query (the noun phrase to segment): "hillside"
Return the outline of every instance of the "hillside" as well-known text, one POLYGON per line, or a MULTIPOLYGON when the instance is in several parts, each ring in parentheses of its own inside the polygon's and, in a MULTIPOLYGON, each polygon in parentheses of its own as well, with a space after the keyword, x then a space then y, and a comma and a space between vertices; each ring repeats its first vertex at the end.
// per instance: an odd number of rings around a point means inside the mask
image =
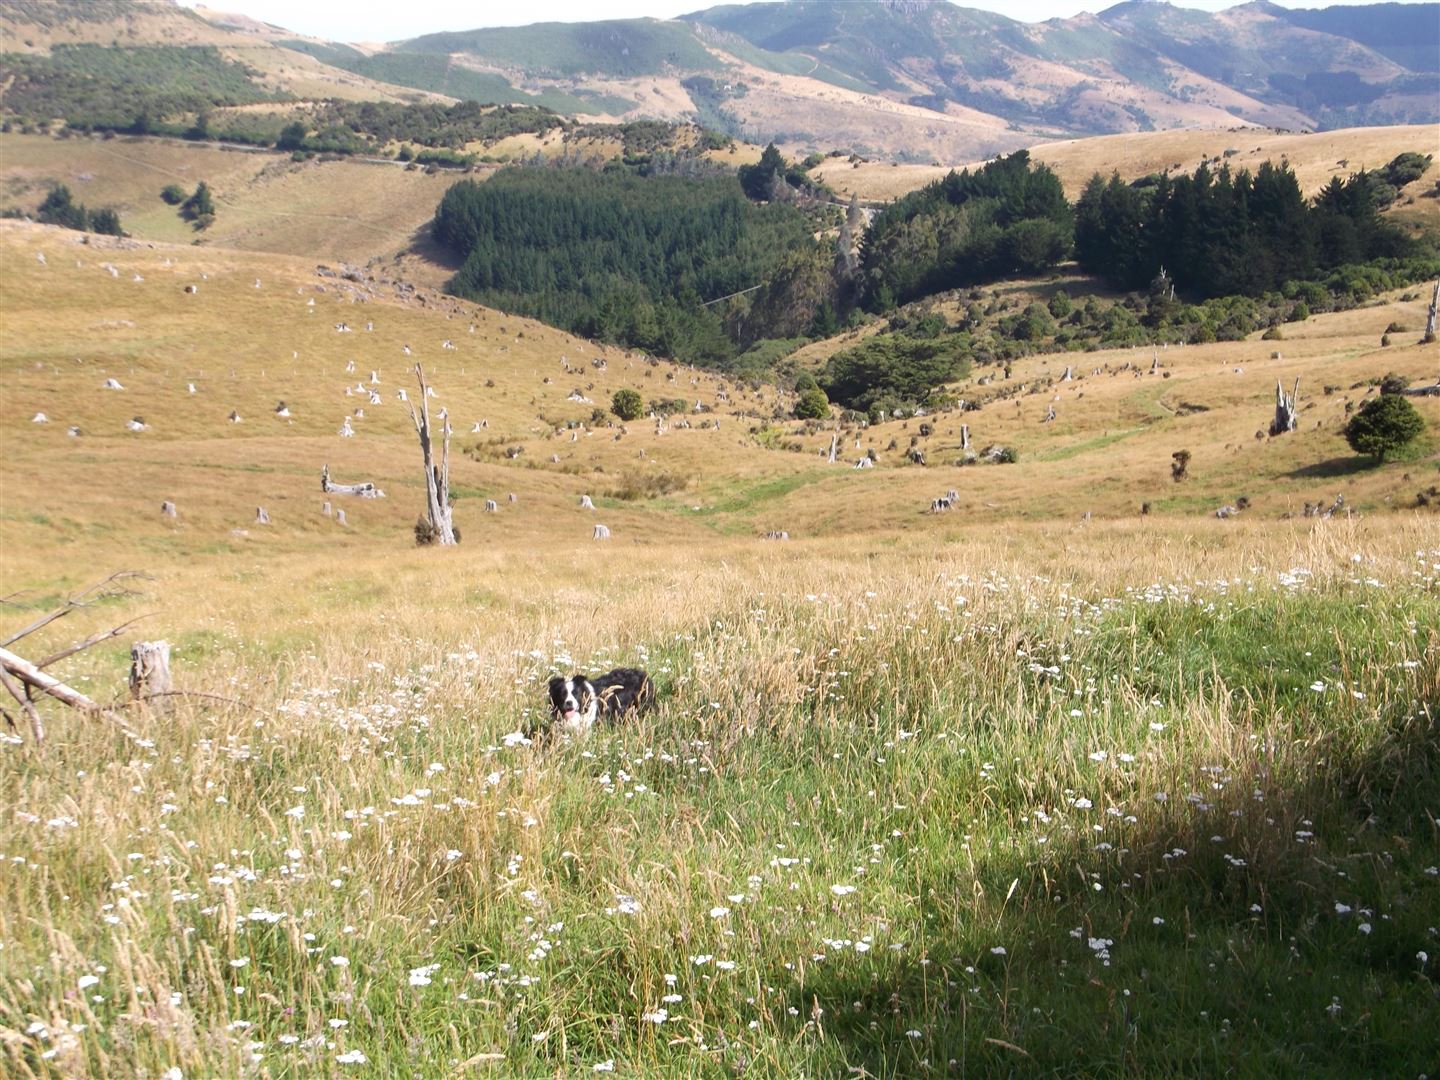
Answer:
MULTIPOLYGON (((1017 359, 1009 381, 987 366, 953 389, 983 406, 861 427, 786 421, 792 397, 603 348, 531 322, 308 258, 104 237, 0 220, 0 620, 9 645, 106 709, 1 705, 0 792, 8 829, 0 895, 0 1053, 15 1076, 463 1075, 923 1075, 951 1059, 978 1073, 1142 1073, 1313 1071, 1317 1044, 1335 1075, 1418 1075, 1429 1068, 1437 891, 1435 702, 1440 702, 1436 529, 1440 398, 1414 399, 1432 426, 1412 455, 1376 468, 1344 447, 1337 427, 1385 371, 1433 380, 1438 347, 1414 345, 1425 299, 1412 292, 1284 327, 1286 339, 1017 359), (644 666, 657 703, 577 741, 545 732, 550 677, 644 666), (416 547, 424 484, 407 397, 420 360, 454 429, 450 480, 460 545, 416 547), (130 648, 141 640, 168 646, 175 687, 165 696, 126 696, 130 648), (622 426, 594 415, 622 387, 683 411, 622 426), (1276 380, 1300 377, 1300 430, 1265 439, 1276 380), (976 443, 1015 446, 1017 464, 954 466, 963 419, 976 443), (324 466, 336 483, 377 482, 384 499, 322 493, 324 466), (1191 451, 1188 479, 1169 477, 1176 451, 1191 451)), ((1058 283, 1018 283, 984 292, 989 304, 1029 304, 1058 283)))
MULTIPOLYGON (((1115 171, 1127 182, 1155 173, 1191 173, 1201 162, 1228 163, 1233 171, 1246 167, 1253 171, 1265 161, 1289 163, 1307 196, 1315 193, 1333 176, 1378 168, 1404 151, 1433 152, 1434 127, 1424 124, 1357 128, 1307 133, 1258 128, 1192 129, 1050 141, 1029 146, 1031 157, 1054 170, 1072 199, 1077 197, 1087 180, 1097 171, 1107 177, 1115 171)), ((843 159, 829 159, 815 168, 816 175, 843 196, 857 195, 861 200, 883 202, 925 186, 960 165, 922 165, 887 162, 853 162, 843 159)), ((1415 200, 1421 211, 1440 210, 1440 202, 1429 197, 1415 200)), ((1428 193, 1434 184, 1421 182, 1407 196, 1428 193)))
MULTIPOLYGON (((391 273, 430 287, 442 287, 457 268, 427 240, 426 228, 455 174, 354 160, 291 161, 288 154, 229 150, 192 142, 145 138, 56 137, 0 133, 0 208, 33 212, 51 185, 64 183, 87 205, 115 207, 126 229, 138 238, 179 243, 199 239, 206 245, 386 265, 391 273), (190 189, 203 178, 215 191, 220 210, 212 227, 198 234, 158 197, 161 188, 172 182, 190 189), (336 191, 351 193, 337 206, 336 191)), ((1181 172, 1218 155, 1237 169, 1283 158, 1295 171, 1307 193, 1312 195, 1329 177, 1383 164, 1402 152, 1423 148, 1432 132, 1424 126, 1359 129, 1303 135, 1260 131, 1184 131, 1047 143, 1031 148, 1033 157, 1054 169, 1073 200, 1093 171, 1116 169, 1126 181, 1179 165, 1181 172)), ((812 173, 846 199, 853 193, 866 201, 882 202, 916 189, 944 175, 951 168, 855 162, 838 157, 819 164, 812 173)), ((609 155, 621 151, 595 135, 579 140, 554 132, 544 137, 517 136, 483 148, 492 155, 542 152, 553 157, 587 146, 609 155)), ((1428 196, 1434 178, 1427 175, 1406 190, 1388 214, 1424 227, 1440 228, 1440 200, 1428 196)), ((725 159, 737 164, 755 156, 753 148, 741 147, 725 159)))
MULTIPOLYGON (((277 525, 254 542, 306 545, 331 524, 315 517, 318 467, 378 482, 392 498, 353 509, 353 536, 403 535, 416 512, 414 435, 394 392, 412 384, 408 366, 423 361, 455 423, 463 528, 540 538, 561 528, 583 533, 591 516, 573 507, 580 494, 594 494, 619 544, 646 544, 661 536, 753 535, 777 527, 802 537, 875 530, 943 532, 949 522, 1134 517, 1144 501, 1158 514, 1201 517, 1245 494, 1255 517, 1276 518, 1338 495, 1364 514, 1410 505, 1432 470, 1395 465, 1373 470, 1352 456, 1337 433, 1348 411, 1387 370, 1432 380, 1434 347, 1415 347, 1425 302, 1417 296, 1287 326, 1283 345, 1256 340, 1164 350, 1152 375, 1150 351, 1120 350, 1016 360, 1011 395, 994 396, 993 371, 979 369, 954 392, 994 403, 963 415, 977 446, 997 443, 1018 448, 1019 465, 957 467, 960 413, 937 413, 929 436, 911 419, 840 432, 840 465, 825 465, 829 427, 774 420, 776 394, 586 344, 552 329, 362 275, 355 282, 316 272, 314 261, 92 238, 46 227, 4 223, 4 304, 5 452, 17 481, 7 485, 7 549, 38 550, 68 533, 15 510, 60 495, 66 521, 105 520, 113 530, 151 532, 148 505, 170 497, 182 507, 182 528, 155 532, 156 541, 187 548, 219 542, 265 504, 277 525), (639 389, 647 400, 683 398, 690 421, 590 427, 590 413, 623 386, 639 389), (1275 380, 1302 379, 1302 430, 1290 437, 1255 440, 1272 412, 1275 380), (963 515, 937 519, 922 512, 949 487, 962 490, 963 515), (481 499, 516 491, 520 508, 493 520, 478 514, 481 499), (1192 451, 1191 481, 1171 483, 1169 454, 1180 447, 1192 451), (1379 335, 1393 321, 1411 329, 1382 350, 1379 335), (379 370, 383 405, 367 402, 369 371, 379 370), (359 409, 355 439, 336 438, 342 420, 359 409), (849 465, 872 448, 880 466, 858 472, 849 465), (932 468, 906 462, 912 443, 925 451, 932 468), (124 425, 138 413, 151 429, 134 435, 124 425), (1076 367, 1075 382, 1054 382, 1067 363, 1076 367), (103 390, 107 377, 119 378, 125 392, 103 390), (271 415, 283 399, 293 419, 271 415), (1041 423, 1053 404, 1059 421, 1041 423)), ((1431 449, 1440 423, 1433 399, 1416 400, 1432 421, 1431 449)))
POLYGON ((379 47, 326 42, 204 8, 192 12, 167 2, 72 9, 8 0, 0 6, 0 29, 18 52, 43 59, 58 49, 111 44, 128 49, 182 44, 215 47, 226 60, 246 65, 259 92, 298 99, 481 101, 545 106, 567 115, 602 120, 690 120, 759 144, 774 140, 792 152, 837 149, 870 157, 917 162, 977 160, 1045 140, 1109 133, 1243 125, 1293 130, 1440 122, 1440 49, 1433 45, 1440 5, 1390 4, 1305 14, 1257 1, 1210 14, 1153 3, 1123 3, 1095 15, 1031 24, 950 4, 885 3, 840 5, 805 1, 713 7, 671 22, 646 19, 445 32, 379 47))

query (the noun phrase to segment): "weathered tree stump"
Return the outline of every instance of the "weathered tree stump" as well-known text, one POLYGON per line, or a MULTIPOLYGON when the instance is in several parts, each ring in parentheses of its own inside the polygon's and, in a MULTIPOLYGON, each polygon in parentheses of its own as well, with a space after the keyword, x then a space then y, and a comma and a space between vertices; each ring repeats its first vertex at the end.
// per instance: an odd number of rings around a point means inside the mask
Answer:
POLYGON ((132 646, 129 682, 131 699, 140 703, 149 703, 152 698, 169 694, 172 689, 170 666, 170 643, 166 641, 137 642, 132 646))
POLYGON ((970 450, 970 432, 968 424, 961 424, 961 450, 970 450))
POLYGON ((322 513, 326 516, 332 516, 332 505, 328 500, 322 503, 322 513))
POLYGON ((1437 314, 1440 314, 1440 282, 1437 282, 1428 310, 1426 328, 1423 343, 1433 343, 1436 339, 1437 314))
POLYGON ((439 414, 441 441, 440 462, 434 462, 427 390, 428 386, 421 365, 417 363, 414 369, 421 392, 419 410, 409 403, 410 415, 420 441, 427 490, 426 517, 429 541, 445 547, 458 543, 453 524, 453 509, 450 499, 448 452, 449 440, 452 431, 446 410, 442 409, 439 414))
POLYGON ((608 527, 597 523, 594 527, 592 539, 597 540, 608 540, 610 537, 610 531, 608 527))
POLYGON ((1299 378, 1297 377, 1293 391, 1287 396, 1282 385, 1277 379, 1275 414, 1269 428, 1271 437, 1296 430, 1298 426, 1298 412, 1296 404, 1298 393, 1299 378))
POLYGON ((162 501, 161 508, 161 515, 173 519, 177 517, 177 509, 174 502, 168 500, 162 501))
POLYGON ((580 498, 580 508, 584 509, 593 510, 595 509, 591 496, 587 495, 582 495, 580 498))
POLYGON ((335 515, 336 522, 341 526, 347 526, 346 512, 342 509, 337 509, 335 515))
POLYGON ((258 506, 256 512, 255 524, 260 525, 270 525, 271 521, 266 508, 262 506, 258 506))

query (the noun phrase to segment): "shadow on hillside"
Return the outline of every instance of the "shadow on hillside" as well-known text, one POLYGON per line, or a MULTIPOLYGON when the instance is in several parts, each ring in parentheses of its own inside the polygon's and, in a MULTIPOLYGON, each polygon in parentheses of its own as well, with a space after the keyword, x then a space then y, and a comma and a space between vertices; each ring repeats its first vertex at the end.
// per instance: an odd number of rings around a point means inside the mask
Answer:
POLYGON ((430 223, 426 222, 417 228, 412 234, 408 243, 398 254, 402 257, 409 257, 421 260, 444 272, 448 275, 452 275, 459 270, 464 260, 456 255, 449 247, 439 242, 434 238, 430 223))
POLYGON ((864 958, 840 951, 806 967, 803 985, 789 1000, 801 1019, 813 1019, 852 1075, 878 1078, 953 1075, 1301 1075, 1413 1075, 1424 1071, 1439 994, 1428 969, 1417 979, 1417 950, 1433 955, 1437 883, 1427 875, 1439 852, 1424 809, 1440 796, 1440 760, 1434 720, 1396 718, 1383 738, 1360 752, 1335 739, 1305 780, 1288 790, 1270 785, 1263 754, 1216 791, 1223 774, 1199 767, 1188 791, 1174 790, 1153 826, 1127 830, 1097 802, 1084 824, 1065 834, 1056 813, 1042 859, 995 847, 930 863, 914 882, 920 901, 910 919, 887 929, 906 943, 890 960, 884 936, 864 958), (976 913, 972 898, 981 888, 994 915, 976 913))
POLYGON ((1285 474, 1288 479, 1326 479, 1349 476, 1365 472, 1377 466, 1370 457, 1356 455, 1330 459, 1304 466, 1285 474))

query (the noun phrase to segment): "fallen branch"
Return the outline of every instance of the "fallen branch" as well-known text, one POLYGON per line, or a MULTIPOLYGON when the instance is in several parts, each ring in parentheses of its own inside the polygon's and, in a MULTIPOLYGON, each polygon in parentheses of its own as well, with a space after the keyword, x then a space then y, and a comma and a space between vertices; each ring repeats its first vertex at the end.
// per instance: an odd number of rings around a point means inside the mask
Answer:
POLYGON ((43 725, 38 713, 31 702, 24 696, 4 668, 0 668, 0 681, 4 687, 19 704, 29 720, 31 728, 37 747, 43 744, 45 735, 43 725))
POLYGON ((322 492, 327 494, 348 495, 357 496, 363 498, 385 498, 384 492, 379 490, 373 482, 363 482, 355 484, 342 484, 333 482, 329 479, 328 464, 322 467, 321 488, 322 492))
POLYGON ((118 636, 129 627, 139 620, 150 616, 146 614, 132 619, 110 630, 98 633, 84 640, 39 661, 34 666, 38 669, 42 669, 96 645, 111 638, 118 636))
POLYGON ((86 712, 99 714, 111 719, 119 720, 115 714, 74 689, 38 669, 35 665, 0 646, 0 667, 23 683, 58 699, 68 705, 86 712))
POLYGON ((148 700, 154 698, 175 696, 200 698, 217 701, 238 706, 253 712, 260 712, 257 708, 243 701, 214 693, 184 690, 170 690, 144 694, 143 700, 148 700))
MULTIPOLYGON (((64 606, 42 617, 0 642, 0 647, 8 646, 79 608, 90 606, 94 601, 87 602, 85 598, 99 591, 114 582, 133 577, 148 579, 148 575, 135 571, 119 571, 73 597, 67 598, 64 606)), ((128 595, 130 590, 121 588, 118 592, 106 595, 128 595)))

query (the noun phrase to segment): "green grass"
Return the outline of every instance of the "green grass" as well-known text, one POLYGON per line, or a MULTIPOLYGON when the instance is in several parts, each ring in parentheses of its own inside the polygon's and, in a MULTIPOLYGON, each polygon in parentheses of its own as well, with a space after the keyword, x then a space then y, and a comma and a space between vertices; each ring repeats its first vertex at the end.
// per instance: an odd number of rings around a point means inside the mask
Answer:
POLYGON ((719 70, 720 64, 701 44, 687 25, 650 19, 629 19, 578 24, 538 23, 533 25, 425 35, 405 43, 408 51, 441 53, 468 52, 491 64, 518 67, 529 73, 565 76, 594 73, 626 78, 660 73, 669 68, 697 71, 719 70))
MULTIPOLYGON (((1256 577, 1209 588, 1162 584, 1118 599, 1011 581, 1007 598, 988 602, 985 582, 945 578, 921 593, 731 598, 683 634, 642 645, 663 694, 654 718, 574 745, 504 749, 497 738, 522 720, 504 693, 469 707, 452 698, 467 663, 440 655, 319 685, 304 663, 280 671, 281 715, 220 717, 222 738, 183 717, 162 746, 129 750, 147 764, 135 791, 107 805, 101 779, 81 786, 70 814, 116 814, 106 856, 84 830, 43 825, 81 758, 125 751, 107 732, 52 759, 12 759, 3 793, 23 814, 5 852, 32 870, 5 879, 7 911, 53 911, 69 937, 58 960, 32 920, 8 922, 0 1011, 12 1031, 32 1023, 27 1001, 68 1000, 90 1020, 68 1052, 45 1061, 34 1033, 7 1043, 17 1073, 236 1071, 251 1041, 272 1076, 306 1076, 359 1049, 371 1074, 443 1074, 482 1053, 499 1076, 586 1072, 599 1062, 638 1075, 915 1075, 954 1060, 978 1075, 1417 1075, 1431 1067, 1434 963, 1440 845, 1425 813, 1440 797, 1434 728, 1440 654, 1419 628, 1440 624, 1434 586, 1256 577), (166 1022, 134 1025, 130 984, 166 1022)), ((533 698, 550 658, 498 661, 533 698)), ((305 644, 260 654, 302 656, 305 644)))
POLYGON ((816 479, 812 474, 794 474, 767 479, 736 489, 727 490, 701 512, 708 514, 739 514, 751 512, 767 504, 781 499, 816 479))
POLYGON ((1144 428, 1134 428, 1105 434, 1066 446, 1040 452, 1034 455, 1034 460, 1050 462, 1061 461, 1107 447, 1145 430, 1144 428))

